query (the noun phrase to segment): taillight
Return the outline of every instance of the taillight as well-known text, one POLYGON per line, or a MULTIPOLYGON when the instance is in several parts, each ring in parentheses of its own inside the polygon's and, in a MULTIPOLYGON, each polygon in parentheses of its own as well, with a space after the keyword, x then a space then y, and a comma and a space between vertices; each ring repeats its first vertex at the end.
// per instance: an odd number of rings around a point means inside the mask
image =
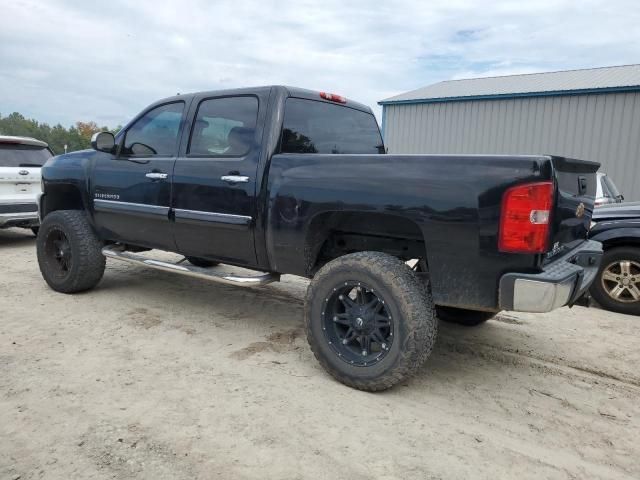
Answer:
POLYGON ((542 253, 547 250, 548 242, 551 210, 553 203, 553 194, 554 190, 552 182, 541 182, 515 186, 507 190, 503 195, 498 247, 500 251, 518 253, 542 253))
POLYGON ((320 92, 320 97, 326 100, 327 100, 343 104, 347 104, 347 99, 344 97, 336 94, 324 92, 320 92))

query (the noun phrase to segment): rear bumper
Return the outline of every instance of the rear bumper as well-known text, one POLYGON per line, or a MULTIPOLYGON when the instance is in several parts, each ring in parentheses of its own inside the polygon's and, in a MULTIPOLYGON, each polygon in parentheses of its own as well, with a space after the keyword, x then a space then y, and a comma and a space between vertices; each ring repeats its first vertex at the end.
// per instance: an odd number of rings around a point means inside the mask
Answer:
POLYGON ((19 227, 31 227, 39 225, 37 207, 37 203, 15 203, 11 204, 0 204, 0 228, 19 227))
POLYGON ((584 242, 577 248, 564 255, 560 258, 544 266, 543 271, 535 274, 509 273, 502 276, 500 282, 499 300, 501 309, 505 310, 540 313, 547 312, 566 305, 572 306, 589 287, 596 277, 602 255, 602 246, 598 241, 589 240, 584 242))

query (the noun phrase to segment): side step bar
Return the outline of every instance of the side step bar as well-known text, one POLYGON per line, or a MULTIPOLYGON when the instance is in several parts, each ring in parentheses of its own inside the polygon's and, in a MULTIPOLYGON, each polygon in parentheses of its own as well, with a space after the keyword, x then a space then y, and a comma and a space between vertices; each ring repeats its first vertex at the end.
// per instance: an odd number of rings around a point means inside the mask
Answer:
POLYGON ((203 279, 229 284, 241 286, 260 286, 280 280, 279 274, 265 273, 254 276, 240 276, 231 274, 216 272, 211 270, 190 265, 183 265, 151 259, 124 250, 123 247, 116 245, 110 245, 102 248, 102 253, 105 257, 160 270, 172 272, 203 279))

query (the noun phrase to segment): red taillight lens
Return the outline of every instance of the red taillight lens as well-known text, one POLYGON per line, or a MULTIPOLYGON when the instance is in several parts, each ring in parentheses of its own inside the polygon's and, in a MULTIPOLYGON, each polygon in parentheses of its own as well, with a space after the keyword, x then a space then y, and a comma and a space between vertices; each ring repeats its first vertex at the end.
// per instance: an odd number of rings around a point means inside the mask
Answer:
POLYGON ((320 97, 326 100, 327 100, 343 104, 347 104, 347 100, 345 97, 331 93, 324 92, 320 92, 320 97))
POLYGON ((551 210, 553 202, 553 182, 539 182, 513 187, 507 190, 503 196, 499 236, 499 250, 503 252, 524 253, 542 253, 547 251, 551 210))

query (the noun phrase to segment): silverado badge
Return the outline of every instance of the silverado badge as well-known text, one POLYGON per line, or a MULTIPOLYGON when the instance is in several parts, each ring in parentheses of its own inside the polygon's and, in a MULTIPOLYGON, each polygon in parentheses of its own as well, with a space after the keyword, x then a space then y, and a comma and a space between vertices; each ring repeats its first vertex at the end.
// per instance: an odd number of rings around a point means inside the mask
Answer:
POLYGON ((584 203, 581 202, 578 206, 576 210, 575 214, 577 218, 582 218, 584 215, 585 211, 585 207, 584 203))

